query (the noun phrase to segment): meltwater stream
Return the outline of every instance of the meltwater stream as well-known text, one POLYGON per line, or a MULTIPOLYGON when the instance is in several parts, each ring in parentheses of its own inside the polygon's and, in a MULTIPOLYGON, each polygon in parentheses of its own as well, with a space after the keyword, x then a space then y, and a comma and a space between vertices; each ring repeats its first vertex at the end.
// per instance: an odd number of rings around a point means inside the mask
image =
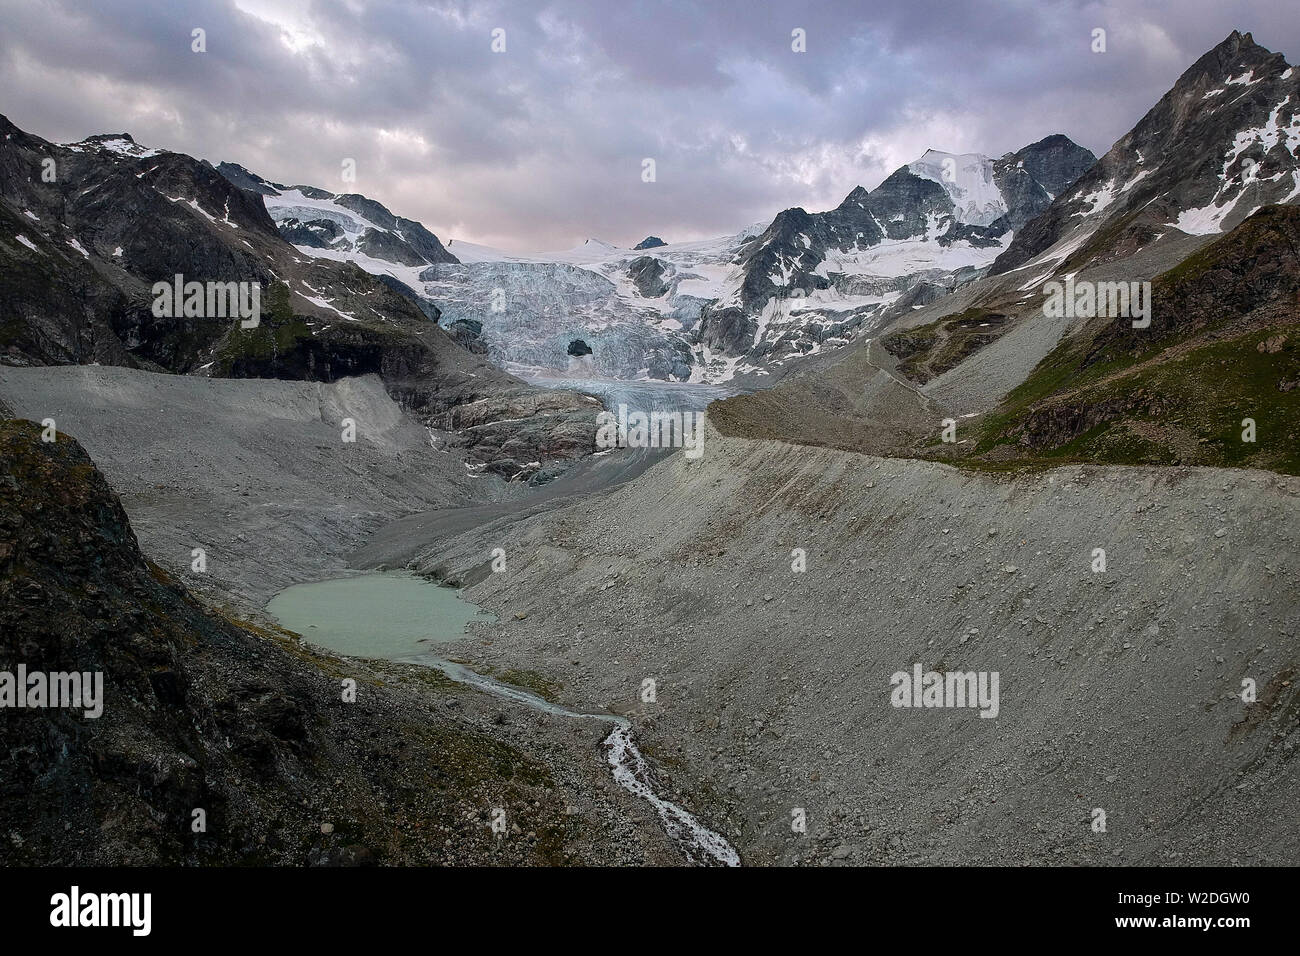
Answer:
POLYGON ((739 855, 722 836, 704 826, 691 813, 655 793, 650 768, 632 740, 632 723, 625 716, 580 712, 561 707, 527 691, 500 682, 429 652, 429 645, 452 642, 464 636, 464 625, 482 611, 457 597, 457 592, 407 572, 382 572, 295 586, 280 592, 266 607, 285 627, 303 635, 309 642, 348 656, 380 658, 436 668, 452 680, 548 714, 610 723, 613 729, 603 743, 608 749, 607 759, 616 783, 654 806, 666 831, 692 862, 704 865, 739 866, 739 855))
POLYGON ((523 690, 503 684, 455 663, 425 654, 408 658, 408 662, 419 663, 437 668, 451 679, 550 714, 571 718, 597 720, 611 723, 613 728, 604 743, 609 749, 607 758, 615 780, 628 791, 648 801, 657 811, 666 831, 693 862, 711 865, 739 866, 739 855, 721 835, 707 828, 686 810, 658 795, 653 789, 649 767, 632 740, 632 722, 619 715, 578 712, 561 707, 523 690))

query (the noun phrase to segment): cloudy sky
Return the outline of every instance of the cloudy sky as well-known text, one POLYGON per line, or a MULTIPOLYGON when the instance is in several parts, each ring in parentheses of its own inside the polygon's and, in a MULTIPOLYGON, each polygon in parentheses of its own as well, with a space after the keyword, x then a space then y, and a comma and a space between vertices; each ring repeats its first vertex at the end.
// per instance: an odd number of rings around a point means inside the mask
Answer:
POLYGON ((127 131, 141 143, 242 164, 271 180, 364 193, 439 234, 519 251, 569 248, 590 235, 627 246, 652 233, 670 241, 730 234, 790 206, 828 209, 859 183, 869 188, 929 147, 998 155, 1058 131, 1101 154, 1159 98, 1187 66, 1237 27, 1294 63, 1300 55, 1300 22, 1293 2, 1189 0, 857 0, 794 3, 724 0, 0 0, 0 111, 25 130, 62 143, 95 133, 127 131), (1095 28, 1106 29, 1106 53, 1090 50, 1095 28), (340 180, 344 159, 356 160, 356 183, 340 180), (206 31, 206 53, 192 52, 194 29, 206 31), (792 50, 794 30, 805 31, 806 53, 792 50), (643 160, 655 161, 655 182, 643 182, 643 160))

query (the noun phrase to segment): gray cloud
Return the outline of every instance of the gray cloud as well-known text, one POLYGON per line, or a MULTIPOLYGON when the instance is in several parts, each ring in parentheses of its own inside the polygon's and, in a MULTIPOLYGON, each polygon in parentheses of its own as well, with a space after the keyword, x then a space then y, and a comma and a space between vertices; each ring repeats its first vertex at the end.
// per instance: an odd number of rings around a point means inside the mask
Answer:
POLYGON ((0 109, 20 126, 58 142, 124 129, 141 142, 244 165, 271 179, 363 192, 440 234, 521 250, 565 248, 590 235, 627 245, 652 232, 672 240, 727 234, 791 205, 826 209, 859 183, 870 187, 928 147, 999 154, 1058 131, 1100 153, 1132 125, 1197 57, 1238 27, 1293 60, 1300 45, 1300 23, 1272 0, 1239 3, 1229 12, 1209 0, 1123 0, 1051 2, 916 0, 757 4, 738 0, 635 0, 613 4, 588 0, 433 2, 386 0, 0 0, 0 109), (1093 27, 1107 29, 1108 53, 1092 54, 1089 46, 1093 27), (358 179, 353 187, 338 180, 343 158, 356 159, 358 179), (207 53, 190 52, 190 34, 197 26, 207 31, 207 53), (806 30, 808 53, 791 52, 791 30, 806 30), (642 159, 656 160, 657 183, 641 182, 642 159), (491 33, 505 29, 506 53, 491 52, 491 33))

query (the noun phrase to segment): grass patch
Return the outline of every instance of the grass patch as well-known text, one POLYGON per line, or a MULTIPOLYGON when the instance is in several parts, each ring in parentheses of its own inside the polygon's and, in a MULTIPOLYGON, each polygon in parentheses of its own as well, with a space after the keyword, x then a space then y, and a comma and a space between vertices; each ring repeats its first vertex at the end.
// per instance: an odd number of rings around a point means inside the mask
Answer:
POLYGON ((536 671, 521 669, 509 669, 495 676, 502 682, 531 691, 550 703, 557 703, 562 685, 548 679, 536 671))
POLYGON ((268 286, 259 324, 252 328, 244 328, 237 322, 220 345, 214 362, 222 374, 227 374, 241 360, 268 360, 293 351, 300 340, 311 337, 311 332, 304 318, 294 315, 290 302, 290 291, 287 284, 280 282, 268 286))
POLYGON ((899 359, 897 371, 909 379, 923 384, 960 364, 976 352, 995 341, 1007 330, 1008 316, 974 307, 956 315, 942 318, 923 326, 894 332, 881 339, 882 347, 899 359))
POLYGON ((1084 354, 1077 343, 1065 343, 1045 359, 1025 383, 1009 394, 1001 409, 979 422, 972 454, 983 457, 1001 445, 1011 445, 1024 456, 1058 462, 1075 461, 1138 465, 1188 464, 1261 468, 1300 475, 1300 329, 1294 326, 1257 329, 1230 339, 1213 339, 1167 361, 1158 361, 1158 347, 1144 355, 1107 357, 1084 368, 1084 354), (1244 419, 1255 421, 1255 442, 1243 441, 1244 419), (1284 340, 1280 348, 1268 349, 1280 337, 1284 340))

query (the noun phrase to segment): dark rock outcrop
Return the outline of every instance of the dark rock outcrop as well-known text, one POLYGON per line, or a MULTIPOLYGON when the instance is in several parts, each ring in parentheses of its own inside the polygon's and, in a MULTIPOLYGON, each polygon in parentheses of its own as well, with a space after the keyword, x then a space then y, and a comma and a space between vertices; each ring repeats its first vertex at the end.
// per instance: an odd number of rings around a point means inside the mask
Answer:
POLYGON ((303 221, 296 218, 290 218, 279 223, 280 234, 289 242, 295 245, 317 248, 330 248, 344 235, 341 227, 332 220, 318 219, 303 221))
POLYGON ((474 354, 487 355, 489 346, 482 336, 482 323, 471 319, 457 319, 446 327, 448 332, 461 347, 474 354))
POLYGON ((641 256, 628 263, 627 273, 641 296, 645 298, 658 298, 668 293, 668 287, 664 280, 666 270, 664 261, 651 256, 641 256))
POLYGON ((364 667, 316 655, 289 633, 234 621, 197 602, 177 580, 144 559, 117 496, 76 441, 63 434, 46 443, 34 422, 0 420, 0 671, 102 674, 102 714, 87 718, 82 707, 5 708, 0 728, 0 864, 80 864, 556 863, 565 839, 565 800, 543 761, 492 735, 490 723, 431 709, 450 691, 388 673, 382 681, 364 667), (491 806, 505 806, 538 840, 500 841, 476 815, 491 806), (356 702, 344 702, 343 679, 356 680, 356 702))
POLYGON ((243 189, 263 195, 279 195, 279 190, 265 180, 240 165, 226 162, 222 162, 215 167, 218 172, 237 186, 243 189))
POLYGON ((1300 160, 1284 135, 1254 136, 1238 145, 1239 133, 1293 127, 1300 121, 1300 75, 1282 57, 1255 43, 1251 35, 1235 31, 1190 67, 1156 105, 1087 172, 1061 193, 1041 216, 1026 225, 992 266, 991 274, 1005 273, 1033 260, 1058 242, 1085 229, 1087 234, 1057 268, 1073 271, 1121 257, 1168 234, 1185 210, 1203 210, 1208 221, 1187 223, 1188 229, 1218 232, 1233 228, 1257 208, 1293 197, 1300 186, 1300 160))

